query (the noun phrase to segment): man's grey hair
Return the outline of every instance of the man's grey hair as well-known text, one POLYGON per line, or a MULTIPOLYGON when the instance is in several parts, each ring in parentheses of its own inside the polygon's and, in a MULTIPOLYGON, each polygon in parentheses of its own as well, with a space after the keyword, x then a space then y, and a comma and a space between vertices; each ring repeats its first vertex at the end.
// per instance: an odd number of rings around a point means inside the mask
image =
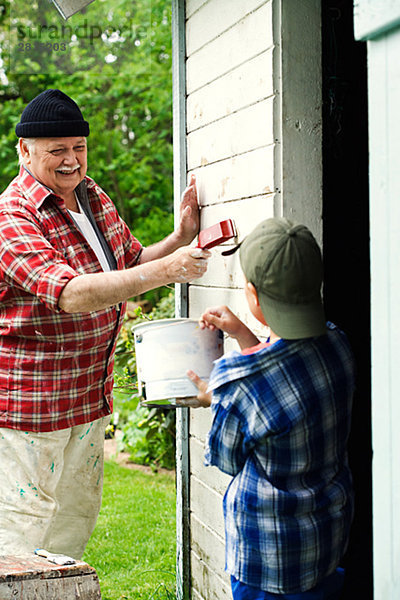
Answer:
POLYGON ((36 141, 37 138, 19 138, 17 143, 16 146, 18 156, 19 164, 22 165, 24 164, 24 160, 20 149, 20 139, 22 139, 25 144, 26 144, 28 148, 32 147, 36 141))

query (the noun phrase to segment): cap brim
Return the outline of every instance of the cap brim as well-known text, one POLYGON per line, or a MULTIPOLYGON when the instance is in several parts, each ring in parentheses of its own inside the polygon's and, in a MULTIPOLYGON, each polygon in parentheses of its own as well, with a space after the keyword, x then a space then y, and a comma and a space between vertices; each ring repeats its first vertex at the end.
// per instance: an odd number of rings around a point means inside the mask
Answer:
POLYGON ((299 339, 319 336, 326 333, 326 323, 324 311, 321 298, 316 299, 312 302, 305 304, 296 304, 279 302, 270 298, 262 292, 258 294, 261 309, 268 325, 275 334, 284 339, 299 339))

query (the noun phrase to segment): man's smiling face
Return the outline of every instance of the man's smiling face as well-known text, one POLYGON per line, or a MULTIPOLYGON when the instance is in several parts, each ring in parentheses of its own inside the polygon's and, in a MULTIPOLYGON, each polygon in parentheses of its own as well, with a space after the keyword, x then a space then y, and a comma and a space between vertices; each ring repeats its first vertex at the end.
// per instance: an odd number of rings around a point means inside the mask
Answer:
POLYGON ((25 165, 37 180, 52 190, 56 194, 65 199, 72 194, 76 186, 82 181, 86 174, 87 168, 87 153, 86 138, 82 136, 76 137, 38 138, 33 144, 29 146, 22 141, 21 144, 21 150, 25 165))

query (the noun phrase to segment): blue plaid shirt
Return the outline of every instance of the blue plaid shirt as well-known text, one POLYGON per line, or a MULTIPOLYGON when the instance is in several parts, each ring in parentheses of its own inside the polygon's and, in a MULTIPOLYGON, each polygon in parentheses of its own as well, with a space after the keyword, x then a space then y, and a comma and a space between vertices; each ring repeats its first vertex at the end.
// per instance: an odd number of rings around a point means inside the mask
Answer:
POLYGON ((208 386, 213 393, 212 409, 213 421, 208 437, 205 457, 207 465, 214 465, 233 477, 224 496, 224 507, 226 542, 226 570, 237 579, 251 586, 277 594, 301 592, 312 588, 337 567, 346 549, 353 512, 352 479, 347 460, 346 446, 349 434, 354 383, 354 361, 346 336, 333 324, 327 323, 327 334, 319 337, 299 340, 283 340, 249 355, 233 352, 216 361, 208 386))

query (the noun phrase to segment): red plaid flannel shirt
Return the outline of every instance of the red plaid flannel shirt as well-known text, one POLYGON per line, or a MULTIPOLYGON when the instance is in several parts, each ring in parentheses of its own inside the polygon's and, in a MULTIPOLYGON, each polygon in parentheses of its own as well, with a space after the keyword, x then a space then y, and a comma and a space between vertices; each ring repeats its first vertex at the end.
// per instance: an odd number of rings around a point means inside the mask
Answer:
MULTIPOLYGON (((62 200, 34 178, 22 167, 19 174, 0 197, 0 427, 34 431, 53 431, 92 421, 110 413, 112 409, 113 368, 116 340, 125 311, 125 305, 88 313, 67 314, 58 307, 58 299, 65 285, 79 274, 100 272, 101 268, 95 254, 70 217, 62 200)), ((89 203, 95 219, 116 259, 118 270, 136 265, 142 247, 121 219, 110 199, 92 179, 86 178, 89 203)))

